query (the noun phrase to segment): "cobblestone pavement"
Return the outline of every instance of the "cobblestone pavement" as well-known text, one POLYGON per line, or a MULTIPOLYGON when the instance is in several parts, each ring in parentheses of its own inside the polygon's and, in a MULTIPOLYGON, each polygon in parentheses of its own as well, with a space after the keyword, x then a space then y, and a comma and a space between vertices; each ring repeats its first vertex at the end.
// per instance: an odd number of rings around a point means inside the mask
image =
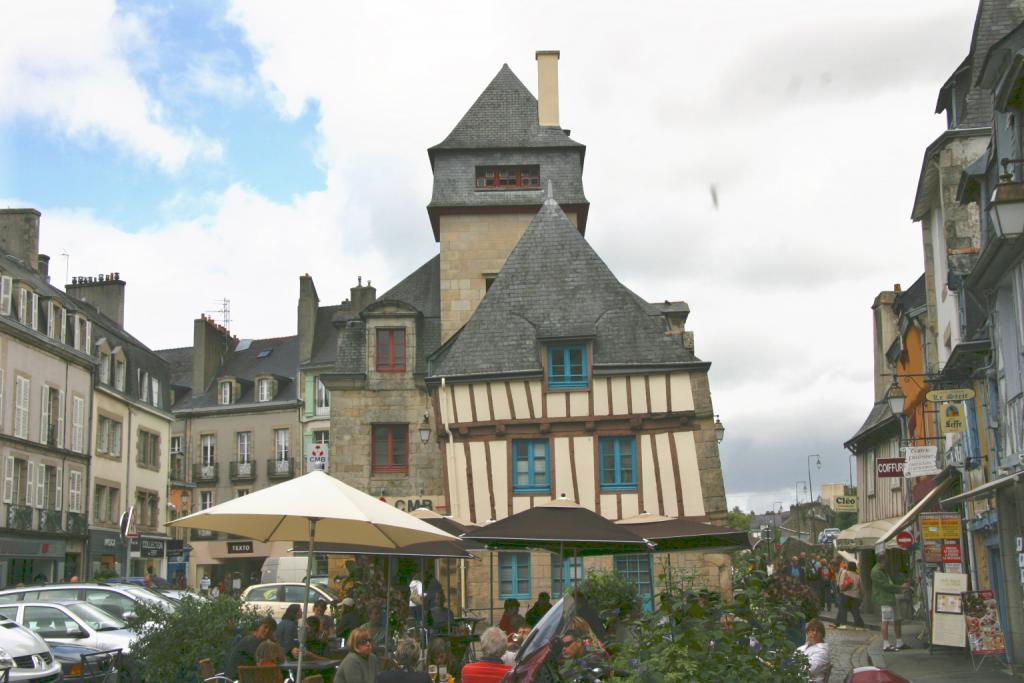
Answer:
POLYGON ((826 630, 826 641, 829 645, 833 667, 830 681, 844 681, 854 668, 869 665, 867 652, 870 643, 878 634, 870 630, 854 628, 839 629, 828 623, 826 630))

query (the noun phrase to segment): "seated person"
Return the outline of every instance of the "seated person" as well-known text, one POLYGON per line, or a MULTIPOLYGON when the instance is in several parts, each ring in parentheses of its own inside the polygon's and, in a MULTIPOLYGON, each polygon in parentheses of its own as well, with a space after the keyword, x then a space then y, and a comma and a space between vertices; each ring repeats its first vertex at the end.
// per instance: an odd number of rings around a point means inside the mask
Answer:
POLYGON ((346 597, 341 602, 339 608, 339 616, 336 631, 338 637, 342 639, 347 640, 351 631, 364 623, 365 619, 355 605, 355 601, 350 597, 346 597))
POLYGON ((537 601, 527 612, 525 616, 526 623, 531 627, 536 625, 545 614, 549 611, 552 606, 549 593, 545 592, 539 592, 537 601))
POLYGON ((806 625, 806 640, 805 644, 797 648, 797 651, 805 655, 810 662, 809 674, 811 683, 826 683, 832 668, 829 647, 824 641, 825 635, 825 625, 818 619, 813 619, 806 625))
POLYGON ((511 668, 501 660, 507 648, 507 636, 501 628, 492 626, 481 635, 480 643, 482 655, 478 661, 465 665, 461 671, 461 683, 498 683, 511 668))
POLYGON ((526 639, 532 629, 529 625, 522 625, 517 632, 508 637, 508 648, 502 659, 504 663, 510 666, 514 666, 515 660, 522 644, 526 639))
POLYGON ((277 624, 273 617, 267 616, 259 622, 256 628, 252 633, 241 638, 234 646, 225 665, 225 674, 233 678, 238 677, 238 666, 250 666, 256 664, 256 652, 261 644, 274 636, 277 624))
POLYGON ((449 632, 452 615, 451 611, 445 606, 445 597, 443 592, 440 592, 435 595, 434 604, 429 611, 428 620, 434 633, 445 633, 449 632))
POLYGON ((285 663, 285 657, 282 648, 273 640, 267 639, 261 643, 256 649, 255 654, 256 666, 277 667, 285 663))
POLYGON ((376 683, 431 683, 431 676, 426 672, 417 670, 421 652, 419 645, 413 639, 405 638, 398 641, 395 651, 395 663, 397 668, 378 673, 376 677, 376 683))
POLYGON ((323 599, 317 599, 313 606, 313 615, 319 619, 320 623, 320 631, 319 638, 325 642, 335 636, 335 626, 334 619, 327 613, 327 602, 323 599))

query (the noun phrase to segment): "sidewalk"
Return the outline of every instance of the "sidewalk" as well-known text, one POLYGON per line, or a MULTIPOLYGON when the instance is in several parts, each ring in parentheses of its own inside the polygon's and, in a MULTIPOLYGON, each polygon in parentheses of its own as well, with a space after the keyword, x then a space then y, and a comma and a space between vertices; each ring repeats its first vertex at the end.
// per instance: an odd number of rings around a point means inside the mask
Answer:
POLYGON ((838 630, 831 625, 827 625, 825 642, 828 643, 833 668, 830 680, 840 682, 845 681, 847 677, 855 668, 870 665, 868 654, 869 645, 876 636, 872 631, 863 629, 848 629, 838 630))
POLYGON ((986 683, 1023 680, 1010 674, 1004 660, 993 657, 987 658, 976 674, 973 670, 969 653, 965 649, 939 648, 930 653, 927 644, 918 639, 923 627, 918 623, 904 624, 903 632, 904 640, 912 648, 895 652, 883 652, 881 637, 875 633, 868 647, 867 655, 873 665, 882 668, 886 668, 917 683, 930 681, 986 683))

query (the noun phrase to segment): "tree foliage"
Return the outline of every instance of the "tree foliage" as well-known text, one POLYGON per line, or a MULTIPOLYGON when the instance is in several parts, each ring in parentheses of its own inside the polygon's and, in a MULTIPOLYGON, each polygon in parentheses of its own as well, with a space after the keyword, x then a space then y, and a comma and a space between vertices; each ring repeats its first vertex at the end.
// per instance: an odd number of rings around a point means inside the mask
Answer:
POLYGON ((627 613, 640 609, 641 599, 637 585, 620 574, 612 571, 590 571, 580 585, 581 592, 585 595, 588 603, 598 612, 617 609, 623 613, 627 613))
POLYGON ((734 529, 742 531, 749 531, 752 525, 753 517, 753 513, 745 513, 736 505, 731 511, 727 512, 727 526, 734 529))
POLYGON ((138 679, 148 681, 168 681, 195 680, 198 661, 203 658, 210 658, 217 671, 223 671, 228 656, 237 638, 255 628, 262 615, 233 596, 222 595, 214 599, 186 596, 172 613, 168 613, 159 607, 141 604, 129 625, 142 635, 132 646, 132 656, 138 679))

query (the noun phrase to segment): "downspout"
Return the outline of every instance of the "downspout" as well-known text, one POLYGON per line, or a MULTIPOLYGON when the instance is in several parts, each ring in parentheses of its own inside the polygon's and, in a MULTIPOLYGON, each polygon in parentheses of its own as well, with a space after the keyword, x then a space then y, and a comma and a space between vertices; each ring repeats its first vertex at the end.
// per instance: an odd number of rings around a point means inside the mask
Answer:
MULTIPOLYGON (((447 453, 449 454, 453 453, 454 443, 453 435, 449 426, 449 412, 446 378, 441 376, 440 387, 440 403, 442 424, 448 437, 449 445, 447 453)), ((465 614, 467 607, 466 587, 468 579, 468 570, 465 559, 459 559, 460 614, 465 614)), ((449 514, 451 510, 449 506, 449 514)))

